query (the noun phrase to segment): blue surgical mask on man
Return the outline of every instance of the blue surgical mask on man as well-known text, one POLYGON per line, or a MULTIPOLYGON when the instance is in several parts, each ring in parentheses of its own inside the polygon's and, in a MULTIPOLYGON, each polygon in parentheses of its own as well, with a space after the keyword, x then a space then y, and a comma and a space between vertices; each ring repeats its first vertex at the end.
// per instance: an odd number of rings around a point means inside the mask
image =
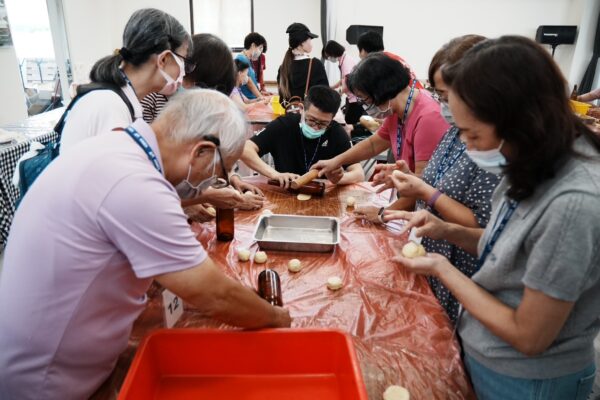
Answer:
POLYGON ((321 130, 316 130, 305 123, 304 117, 303 115, 300 123, 300 127, 303 135, 308 139, 317 139, 321 137, 325 132, 327 128, 319 129, 321 130))
POLYGON ((465 151, 467 154, 478 167, 488 172, 493 173, 498 175, 502 173, 502 167, 507 165, 507 161, 503 154, 500 151, 504 143, 503 139, 498 148, 490 150, 483 151, 473 150, 467 150, 465 151))

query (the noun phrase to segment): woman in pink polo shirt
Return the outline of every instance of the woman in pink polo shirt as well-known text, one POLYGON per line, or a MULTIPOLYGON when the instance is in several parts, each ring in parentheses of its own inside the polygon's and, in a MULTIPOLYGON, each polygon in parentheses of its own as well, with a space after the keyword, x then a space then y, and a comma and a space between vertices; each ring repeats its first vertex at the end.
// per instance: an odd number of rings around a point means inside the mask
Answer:
POLYGON ((375 53, 362 60, 348 77, 347 83, 349 88, 357 97, 369 115, 377 119, 386 119, 376 134, 356 145, 347 151, 330 160, 322 160, 312 167, 321 170, 321 175, 345 165, 356 163, 373 157, 390 148, 395 159, 405 161, 410 171, 420 175, 449 125, 440 114, 440 106, 426 91, 415 88, 414 82, 409 86, 410 76, 401 63, 382 54, 375 53))

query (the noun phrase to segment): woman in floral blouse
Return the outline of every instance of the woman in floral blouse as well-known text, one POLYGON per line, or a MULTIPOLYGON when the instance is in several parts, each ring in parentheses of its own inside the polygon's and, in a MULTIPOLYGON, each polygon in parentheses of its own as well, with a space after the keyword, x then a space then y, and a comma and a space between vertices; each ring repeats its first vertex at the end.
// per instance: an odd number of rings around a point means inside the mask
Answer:
MULTIPOLYGON (((486 38, 475 35, 466 35, 454 39, 440 49, 433 58, 429 70, 429 80, 441 104, 441 113, 451 125, 436 149, 423 173, 422 178, 412 175, 401 165, 397 165, 380 168, 374 182, 379 183, 386 181, 388 186, 395 185, 401 198, 413 197, 416 201, 416 209, 426 209, 444 220, 471 227, 486 227, 491 211, 491 196, 499 180, 499 176, 478 167, 465 153, 465 145, 460 139, 460 132, 455 126, 447 105, 447 88, 441 76, 441 70, 445 64, 449 65, 459 60, 466 51, 486 38), (402 171, 393 175, 388 174, 394 169, 402 171)), ((472 276, 478 268, 477 258, 444 240, 434 240, 424 237, 422 243, 428 252, 439 253, 446 257, 467 276, 472 276)), ((429 277, 429 283, 438 300, 447 313, 451 321, 455 322, 458 316, 459 304, 446 287, 437 278, 429 277)), ((391 210, 398 208, 393 204, 387 208, 391 210)), ((384 209, 380 213, 385 220, 384 209)))

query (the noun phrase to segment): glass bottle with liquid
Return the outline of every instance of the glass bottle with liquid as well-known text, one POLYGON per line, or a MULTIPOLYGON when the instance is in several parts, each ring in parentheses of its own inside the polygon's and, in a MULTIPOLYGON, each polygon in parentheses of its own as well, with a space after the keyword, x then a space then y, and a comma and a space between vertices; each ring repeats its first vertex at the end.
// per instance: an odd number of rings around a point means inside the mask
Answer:
POLYGON ((572 92, 571 91, 570 99, 573 100, 577 100, 578 96, 578 95, 577 91, 578 87, 577 85, 574 85, 574 88, 572 92))
POLYGON ((216 208, 216 226, 217 240, 222 241, 231 241, 234 237, 234 209, 216 208))
POLYGON ((278 273, 270 269, 266 269, 260 273, 258 277, 258 287, 259 295, 268 302, 272 305, 282 307, 283 305, 280 280, 278 273))

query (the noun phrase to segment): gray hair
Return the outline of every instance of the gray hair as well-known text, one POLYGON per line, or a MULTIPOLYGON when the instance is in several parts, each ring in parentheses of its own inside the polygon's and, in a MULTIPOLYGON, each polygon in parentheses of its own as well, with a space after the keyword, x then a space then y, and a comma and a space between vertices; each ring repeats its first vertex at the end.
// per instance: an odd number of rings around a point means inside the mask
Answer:
POLYGON ((177 143, 186 143, 200 140, 208 135, 212 135, 218 138, 220 142, 220 151, 224 158, 241 152, 245 142, 245 134, 247 129, 246 118, 237 105, 227 96, 217 91, 208 89, 188 89, 183 92, 171 97, 166 107, 160 114, 157 120, 164 123, 168 128, 167 136, 177 143))
POLYGON ((146 8, 135 11, 128 20, 123 33, 123 47, 116 54, 102 58, 96 62, 90 73, 91 82, 102 82, 122 86, 126 84, 119 67, 122 62, 128 63, 138 67, 148 61, 153 54, 158 54, 166 50, 174 51, 185 43, 191 48, 191 37, 177 19, 161 10, 150 8, 146 8))

